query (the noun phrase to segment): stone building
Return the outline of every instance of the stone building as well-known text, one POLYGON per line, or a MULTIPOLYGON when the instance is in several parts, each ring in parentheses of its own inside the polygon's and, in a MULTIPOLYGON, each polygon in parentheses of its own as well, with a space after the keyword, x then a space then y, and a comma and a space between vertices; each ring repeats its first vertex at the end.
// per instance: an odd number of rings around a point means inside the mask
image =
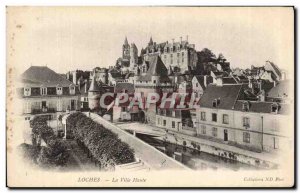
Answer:
POLYGON ((270 152, 279 149, 290 148, 292 136, 287 136, 285 129, 289 130, 294 128, 285 127, 281 124, 291 121, 291 117, 289 115, 291 109, 290 105, 282 103, 272 102, 265 101, 265 96, 258 96, 258 100, 248 100, 248 86, 244 84, 224 85, 211 85, 208 86, 200 100, 200 107, 197 111, 196 124, 196 128, 197 136, 219 142, 236 146, 258 152, 266 151, 270 152))
POLYGON ((56 119, 58 115, 60 115, 69 111, 73 111, 80 110, 80 94, 78 86, 61 76, 52 70, 45 66, 32 66, 24 72, 21 76, 21 83, 22 87, 18 89, 19 94, 23 107, 20 112, 25 118, 25 120, 30 120, 32 116, 38 115, 42 115, 46 116, 50 119, 56 119))

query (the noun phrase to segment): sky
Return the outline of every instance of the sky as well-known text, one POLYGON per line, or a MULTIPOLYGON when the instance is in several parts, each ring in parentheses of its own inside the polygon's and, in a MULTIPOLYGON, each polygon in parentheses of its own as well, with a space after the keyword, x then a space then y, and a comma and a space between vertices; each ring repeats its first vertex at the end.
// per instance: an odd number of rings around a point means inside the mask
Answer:
POLYGON ((146 46, 151 36, 155 42, 159 43, 172 40, 179 41, 181 36, 184 40, 188 37, 190 43, 195 44, 196 50, 207 48, 211 49, 217 56, 221 52, 230 63, 232 67, 248 68, 252 65, 264 65, 266 60, 272 61, 281 68, 293 70, 294 59, 293 46, 293 10, 289 8, 249 8, 183 7, 83 7, 8 7, 7 12, 7 48, 8 64, 22 71, 32 66, 47 66, 59 73, 65 73, 70 70, 90 70, 96 66, 103 67, 113 66, 122 53, 122 46, 126 35, 130 44, 135 43, 140 53, 141 48, 146 46))

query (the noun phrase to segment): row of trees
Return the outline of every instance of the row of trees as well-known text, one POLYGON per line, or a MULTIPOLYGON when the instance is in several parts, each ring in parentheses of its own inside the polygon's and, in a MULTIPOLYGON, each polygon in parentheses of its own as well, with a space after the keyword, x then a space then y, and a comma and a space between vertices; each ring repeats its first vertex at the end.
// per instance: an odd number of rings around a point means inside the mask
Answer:
POLYGON ((21 144, 20 147, 23 153, 23 156, 28 159, 33 163, 37 164, 43 167, 64 166, 68 162, 69 154, 67 150, 67 146, 65 144, 62 140, 57 138, 52 128, 47 125, 47 118, 41 116, 37 116, 32 120, 30 122, 30 126, 32 129, 32 145, 28 144, 21 144), (43 140, 48 146, 40 146, 43 140))
POLYGON ((79 112, 70 115, 67 120, 67 124, 68 130, 73 131, 74 136, 79 143, 84 145, 89 151, 92 154, 93 158, 97 160, 101 168, 105 169, 110 168, 114 168, 115 165, 119 164, 123 164, 135 161, 134 155, 134 151, 125 143, 120 140, 117 135, 112 132, 83 114, 79 112))

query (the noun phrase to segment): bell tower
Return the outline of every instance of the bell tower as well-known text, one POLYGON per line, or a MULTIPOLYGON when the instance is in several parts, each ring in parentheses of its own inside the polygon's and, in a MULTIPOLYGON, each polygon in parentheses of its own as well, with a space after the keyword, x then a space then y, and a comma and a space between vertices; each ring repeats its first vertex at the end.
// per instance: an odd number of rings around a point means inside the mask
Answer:
POLYGON ((128 43, 127 37, 125 37, 125 39, 122 49, 123 47, 122 52, 122 57, 123 59, 127 59, 129 62, 130 58, 130 45, 128 43))

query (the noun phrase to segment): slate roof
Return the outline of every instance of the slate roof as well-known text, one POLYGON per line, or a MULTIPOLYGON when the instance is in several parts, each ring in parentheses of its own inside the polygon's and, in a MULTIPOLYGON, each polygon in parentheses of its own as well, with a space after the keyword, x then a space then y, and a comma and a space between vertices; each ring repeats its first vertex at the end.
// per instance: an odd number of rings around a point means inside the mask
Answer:
POLYGON ((150 57, 149 55, 149 60, 148 62, 149 68, 146 73, 147 74, 143 75, 137 76, 137 81, 150 81, 152 80, 152 76, 159 76, 160 80, 160 82, 170 82, 170 80, 168 77, 168 71, 166 67, 159 56, 157 55, 151 55, 150 57))
MULTIPOLYGON (((221 86, 213 85, 209 85, 200 99, 200 108, 203 107, 207 108, 220 109, 230 110, 243 111, 243 105, 244 101, 249 103, 249 108, 248 112, 263 113, 271 113, 271 107, 274 103, 275 102, 247 100, 243 100, 244 98, 244 94, 243 92, 247 89, 247 85, 237 84, 235 85, 225 85, 221 86), (219 103, 217 107, 213 107, 213 100, 215 99, 219 99, 219 103)), ((278 104, 279 106, 278 114, 286 114, 290 112, 291 108, 291 106, 287 104, 278 104)))
POLYGON ((59 86, 64 87, 68 87, 73 83, 60 75, 52 70, 46 66, 32 66, 24 72, 21 76, 21 79, 24 84, 28 86, 35 86, 40 87, 38 86, 51 87, 55 87, 59 85, 59 86))
POLYGON ((100 92, 100 88, 97 83, 95 77, 93 77, 93 78, 88 91, 96 92, 100 92))
POLYGON ((223 84, 237 84, 237 82, 234 78, 230 77, 223 77, 223 84))
MULTIPOLYGON (((248 112, 263 113, 271 113, 271 108, 273 104, 277 104, 273 102, 249 101, 247 101, 249 104, 249 108, 248 112)), ((290 105, 286 104, 278 104, 279 106, 277 114, 286 114, 290 113, 291 107, 290 105)), ((234 110, 241 111, 243 111, 243 103, 246 101, 239 100, 235 103, 234 110)))
POLYGON ((241 88, 242 90, 242 85, 239 84, 235 85, 228 85, 218 86, 210 84, 206 89, 203 95, 200 99, 200 107, 213 108, 213 100, 216 99, 220 99, 220 104, 219 102, 218 108, 223 109, 233 109, 235 102, 237 99, 240 93, 241 88))
POLYGON ((126 92, 131 94, 134 93, 135 89, 134 90, 134 85, 131 83, 117 83, 115 87, 115 93, 120 93, 124 91, 128 91, 126 92))
POLYGON ((213 82, 213 77, 208 75, 197 75, 194 77, 196 77, 199 83, 203 89, 206 89, 204 81, 205 78, 203 77, 206 76, 206 85, 208 85, 213 82))
POLYGON ((271 88, 267 94, 268 94, 267 96, 272 98, 276 98, 283 97, 284 94, 288 95, 290 93, 289 90, 289 89, 291 85, 290 86, 290 81, 286 80, 284 81, 280 81, 275 87, 271 88))

